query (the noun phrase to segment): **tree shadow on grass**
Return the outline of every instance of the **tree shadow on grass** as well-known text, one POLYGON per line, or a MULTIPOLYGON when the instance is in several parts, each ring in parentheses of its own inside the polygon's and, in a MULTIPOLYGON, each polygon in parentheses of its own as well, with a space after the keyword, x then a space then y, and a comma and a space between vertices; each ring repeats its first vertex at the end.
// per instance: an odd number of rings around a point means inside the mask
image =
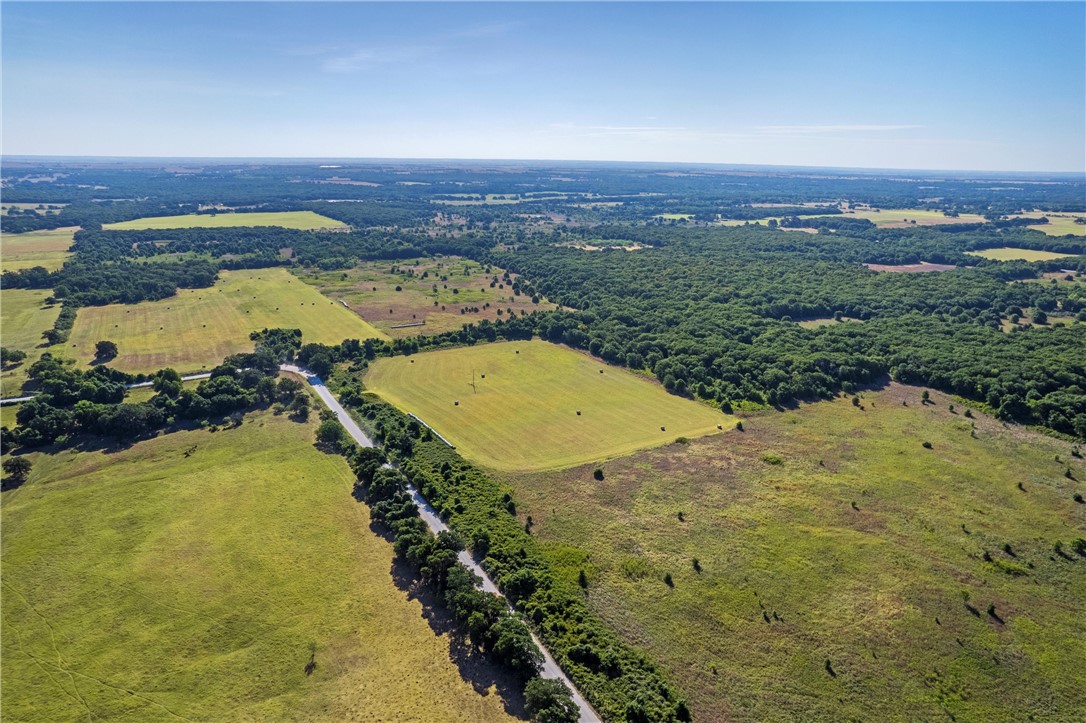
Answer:
MULTIPOLYGON (((417 571, 397 558, 393 562, 390 573, 397 588, 407 593, 410 600, 417 600, 422 606, 423 616, 436 636, 448 635, 450 660, 455 664, 462 678, 471 684, 474 690, 481 696, 489 696, 492 687, 501 700, 506 713, 523 720, 528 720, 523 694, 523 681, 475 647, 467 635, 463 633, 453 615, 445 607, 437 592, 429 585, 418 580, 417 571)), ((372 530, 388 540, 387 530, 382 531, 383 526, 371 525, 372 530)))

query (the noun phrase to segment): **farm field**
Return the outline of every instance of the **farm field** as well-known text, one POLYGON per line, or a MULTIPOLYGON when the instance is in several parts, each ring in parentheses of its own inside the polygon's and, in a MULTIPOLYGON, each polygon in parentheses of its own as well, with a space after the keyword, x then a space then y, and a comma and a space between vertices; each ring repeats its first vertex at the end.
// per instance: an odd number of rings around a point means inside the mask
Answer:
POLYGON ((456 648, 446 633, 434 634, 418 601, 395 580, 392 546, 370 531, 368 509, 351 498, 352 475, 342 456, 320 453, 312 444, 317 421, 302 425, 267 412, 248 416, 239 428, 175 432, 122 449, 28 455, 35 467, 24 486, 3 493, 3 719, 8 720, 399 720, 510 721, 492 687, 494 671, 485 665, 475 669, 477 693, 451 660, 456 648), (311 655, 316 668, 305 673, 311 655))
POLYGON ((286 228, 303 230, 347 228, 346 224, 309 211, 284 212, 203 214, 193 214, 174 216, 152 217, 103 225, 104 229, 121 230, 163 229, 204 227, 217 228, 259 226, 278 226, 286 228))
POLYGON ((1064 254, 1039 250, 1007 247, 980 250, 982 251, 967 251, 966 254, 994 260, 1003 261, 1021 260, 1026 261, 1041 261, 1069 257, 1073 258, 1074 254, 1064 254))
POLYGON ((0 215, 9 215, 12 210, 17 210, 21 211, 32 210, 37 215, 42 216, 55 215, 59 213, 62 208, 69 204, 63 203, 43 203, 21 202, 0 203, 0 215))
POLYGON ((111 340, 119 346, 119 356, 109 365, 131 373, 148 372, 169 366, 186 373, 212 367, 229 354, 252 350, 251 332, 265 328, 300 328, 303 333, 303 342, 335 344, 346 338, 382 337, 378 331, 337 302, 331 301, 280 267, 256 270, 222 271, 215 286, 208 289, 181 289, 175 297, 132 305, 118 305, 80 308, 65 354, 86 365, 93 361, 95 345, 100 340, 111 340))
POLYGON ((18 392, 26 380, 26 369, 36 361, 46 349, 38 346, 43 343, 42 333, 52 328, 61 310, 60 304, 46 306, 43 301, 51 295, 51 290, 5 289, 0 292, 0 326, 3 347, 27 352, 27 357, 22 363, 0 372, 0 396, 5 398, 19 396, 18 392))
POLYGON ((364 262, 347 271, 296 270, 296 275, 337 302, 342 301, 376 328, 393 338, 460 330, 463 324, 488 319, 493 321, 512 313, 529 313, 534 310, 550 310, 556 307, 544 299, 534 304, 530 296, 514 294, 511 288, 502 281, 504 271, 493 266, 488 274, 485 265, 458 257, 442 257, 434 259, 412 259, 398 262, 388 261, 364 262), (498 285, 489 286, 495 276, 499 278, 498 285), (471 309, 461 314, 460 309, 471 309))
POLYGON ((846 218, 863 218, 871 221, 880 227, 891 228, 901 228, 914 226, 985 223, 986 219, 982 216, 975 214, 961 214, 957 217, 948 217, 940 211, 934 211, 911 209, 876 209, 864 207, 846 209, 842 216, 846 218))
POLYGON ((1013 216, 1011 218, 1036 218, 1047 217, 1050 223, 1029 226, 1029 228, 1035 229, 1050 235, 1065 235, 1069 234, 1082 236, 1086 236, 1086 224, 1075 223, 1077 218, 1086 218, 1086 214, 1058 213, 1030 212, 1013 216))
POLYGON ((1078 720, 1086 711, 1086 643, 1080 614, 1086 594, 1086 559, 1067 549, 1072 540, 1086 536, 1086 506, 1075 502, 1072 494, 1086 492, 1086 463, 1071 456, 1072 445, 976 414, 972 421, 944 395, 931 392, 932 405, 921 404, 921 389, 896 385, 862 395, 862 409, 844 397, 784 412, 757 413, 744 419, 745 431, 674 444, 604 463, 604 480, 594 481, 591 465, 558 471, 501 475, 514 489, 519 515, 533 517, 532 534, 571 587, 585 570, 588 602, 628 641, 642 647, 689 698, 695 720, 1078 720))
POLYGON ((704 405, 669 394, 658 384, 565 347, 538 340, 525 342, 504 342, 376 360, 364 379, 367 388, 406 412, 416 414, 449 440, 463 456, 482 465, 502 470, 533 470, 564 467, 596 461, 669 442, 681 436, 694 437, 718 432, 717 425, 731 428, 735 420, 704 405), (474 372, 476 389, 471 389, 474 372))
POLYGON ((16 271, 41 265, 51 272, 61 268, 69 255, 68 250, 72 244, 74 234, 77 229, 73 227, 52 230, 28 232, 17 234, 0 234, 0 265, 3 271, 16 271))

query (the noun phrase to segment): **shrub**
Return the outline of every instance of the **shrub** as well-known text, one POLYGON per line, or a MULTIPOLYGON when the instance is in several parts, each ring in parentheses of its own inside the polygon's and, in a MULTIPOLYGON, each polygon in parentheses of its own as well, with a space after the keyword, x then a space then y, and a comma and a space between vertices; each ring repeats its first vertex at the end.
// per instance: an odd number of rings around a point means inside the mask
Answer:
POLYGON ((579 719, 579 710, 568 687, 562 681, 533 677, 524 687, 525 705, 532 721, 539 723, 576 723, 579 719))
POLYGON ((674 589, 674 584, 672 576, 669 572, 664 575, 664 581, 667 586, 674 589))
POLYGON ((929 441, 923 441, 922 446, 926 449, 932 449, 933 447, 932 443, 929 441))
POLYGON ((598 481, 602 481, 604 478, 604 474, 602 468, 596 467, 593 472, 593 477, 598 481))

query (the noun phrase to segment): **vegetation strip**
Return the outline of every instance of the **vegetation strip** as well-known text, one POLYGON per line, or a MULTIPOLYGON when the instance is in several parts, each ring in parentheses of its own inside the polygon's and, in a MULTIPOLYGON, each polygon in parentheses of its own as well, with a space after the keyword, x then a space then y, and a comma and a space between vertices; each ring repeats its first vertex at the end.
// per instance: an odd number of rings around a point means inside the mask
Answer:
MULTIPOLYGON (((284 364, 279 367, 284 371, 300 374, 318 393, 321 399, 344 425, 347 432, 357 444, 364 448, 374 448, 373 443, 328 390, 320 378, 306 370, 295 365, 284 364)), ((546 679, 557 680, 567 686, 578 709, 580 723, 598 723, 599 718, 558 665, 540 640, 529 631, 533 643, 541 651, 543 658, 539 667, 541 676, 546 679)), ((441 535, 449 533, 449 529, 421 494, 404 479, 403 489, 408 494, 420 517, 427 525, 431 533, 441 540, 441 535)), ((501 596, 500 591, 490 578, 485 569, 475 562, 466 550, 456 550, 459 563, 476 575, 484 592, 501 596)), ((368 483, 360 476, 370 493, 374 493, 374 477, 378 470, 370 471, 369 467, 355 460, 352 465, 370 476, 368 483)), ((399 474, 386 462, 383 469, 392 474, 399 474)), ((514 612, 513 607, 509 605, 509 611, 514 612)))

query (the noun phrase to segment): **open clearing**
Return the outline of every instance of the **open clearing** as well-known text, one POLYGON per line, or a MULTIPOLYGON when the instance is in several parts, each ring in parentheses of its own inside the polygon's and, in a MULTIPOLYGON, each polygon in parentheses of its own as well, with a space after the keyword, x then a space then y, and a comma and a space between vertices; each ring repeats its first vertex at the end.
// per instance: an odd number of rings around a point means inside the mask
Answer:
POLYGON ((3 347, 27 352, 27 358, 21 363, 3 371, 0 377, 0 395, 4 398, 19 396, 18 392, 26 380, 26 370, 48 349, 38 346, 44 343, 42 333, 52 328, 62 308, 59 304, 48 306, 43 302, 53 293, 49 290, 6 289, 0 292, 0 332, 3 347))
MULTIPOLYGON (((846 218, 863 218, 871 221, 879 227, 890 228, 900 228, 914 226, 985 223, 986 219, 982 216, 975 214, 961 214, 956 217, 946 216, 942 211, 935 211, 911 209, 876 209, 864 207, 845 209, 841 217, 846 218)), ((833 219, 838 216, 826 216, 833 219)))
POLYGON ((1071 456, 1071 445, 975 414, 975 421, 950 411, 951 399, 932 391, 933 405, 921 405, 921 389, 893 384, 883 391, 863 393, 863 410, 844 397, 781 413, 759 413, 744 420, 746 430, 673 445, 605 463, 603 481, 593 480, 592 465, 549 473, 508 474, 522 518, 533 516, 532 532, 562 577, 573 587, 582 568, 588 577, 587 600, 626 640, 644 648, 690 698, 695 720, 1029 720, 1081 720, 1086 709, 1086 637, 1083 633, 1082 601, 1086 599, 1086 559, 1067 549, 1071 540, 1086 536, 1086 505, 1075 503, 1073 493, 1086 493, 1086 463, 1071 456), (1063 476, 1069 466, 1078 482, 1063 476), (1066 557, 1053 551, 1060 540, 1066 557))
POLYGON ((839 321, 831 317, 823 317, 799 320, 796 322, 800 327, 811 329, 835 325, 839 323, 863 323, 863 320, 844 316, 839 321))
POLYGON ((80 308, 65 354, 86 365, 93 361, 95 345, 99 340, 111 340, 119 346, 119 355, 109 366, 133 373, 148 372, 167 367, 186 372, 213 367, 229 354, 252 350, 251 332, 266 328, 300 328, 303 333, 303 342, 336 344, 347 338, 383 337, 378 331, 337 302, 328 299, 280 267, 256 270, 222 271, 215 286, 208 289, 181 289, 176 296, 158 301, 80 308))
POLYGON ((1003 261, 1021 260, 1026 261, 1041 261, 1075 256, 1072 254, 1066 254, 1037 250, 1008 247, 1001 247, 974 251, 967 251, 966 254, 994 260, 1003 261))
POLYGON ((550 310, 556 307, 542 298, 537 304, 526 294, 515 295, 509 285, 502 281, 504 270, 485 265, 455 256, 430 259, 414 259, 397 262, 386 261, 366 262, 344 271, 299 270, 295 272, 300 278, 337 302, 341 300, 375 327, 394 338, 459 330, 464 323, 474 323, 484 319, 493 321, 510 315, 550 310), (499 278, 494 287, 489 286, 495 277, 499 278))
POLYGON ((40 265, 50 271, 60 269, 69 255, 68 250, 72 244, 76 227, 66 227, 52 230, 29 232, 18 234, 0 234, 0 265, 3 271, 15 271, 40 265))
POLYGON ((596 461, 669 442, 681 436, 694 437, 717 432, 717 425, 734 426, 733 419, 708 407, 667 393, 660 385, 565 347, 538 340, 527 342, 504 342, 376 360, 365 378, 366 387, 407 413, 414 413, 448 439, 463 456, 485 466, 505 470, 549 469, 596 461))
MULTIPOLYGON (((436 635, 425 619, 423 606, 393 578, 393 548, 370 531, 368 509, 351 498, 353 477, 342 456, 321 454, 312 445, 316 420, 304 425, 264 412, 248 416, 239 429, 176 432, 123 449, 28 455, 35 466, 26 485, 3 494, 3 720, 402 720, 509 721, 498 694, 477 693, 451 660, 460 648, 446 634, 436 635), (315 670, 306 675, 311 643, 315 644, 315 670)), ((485 664, 472 669, 483 691, 494 683, 494 670, 485 664)))
POLYGON ((1070 235, 1086 236, 1086 224, 1077 223, 1076 219, 1086 218, 1086 214, 1033 212, 1012 216, 1012 218, 1038 218, 1045 217, 1049 219, 1049 224, 1032 225, 1028 227, 1050 235, 1070 235))
POLYGON ((878 272, 893 273, 916 273, 939 272, 952 270, 957 267, 953 265, 924 262, 913 264, 890 265, 868 263, 864 264, 868 269, 878 272))
POLYGON ((273 226, 302 230, 329 229, 342 229, 347 228, 346 224, 320 215, 311 211, 297 211, 293 212, 271 212, 208 214, 192 214, 175 216, 151 217, 103 225, 105 229, 120 230, 164 229, 206 227, 211 228, 273 226))

